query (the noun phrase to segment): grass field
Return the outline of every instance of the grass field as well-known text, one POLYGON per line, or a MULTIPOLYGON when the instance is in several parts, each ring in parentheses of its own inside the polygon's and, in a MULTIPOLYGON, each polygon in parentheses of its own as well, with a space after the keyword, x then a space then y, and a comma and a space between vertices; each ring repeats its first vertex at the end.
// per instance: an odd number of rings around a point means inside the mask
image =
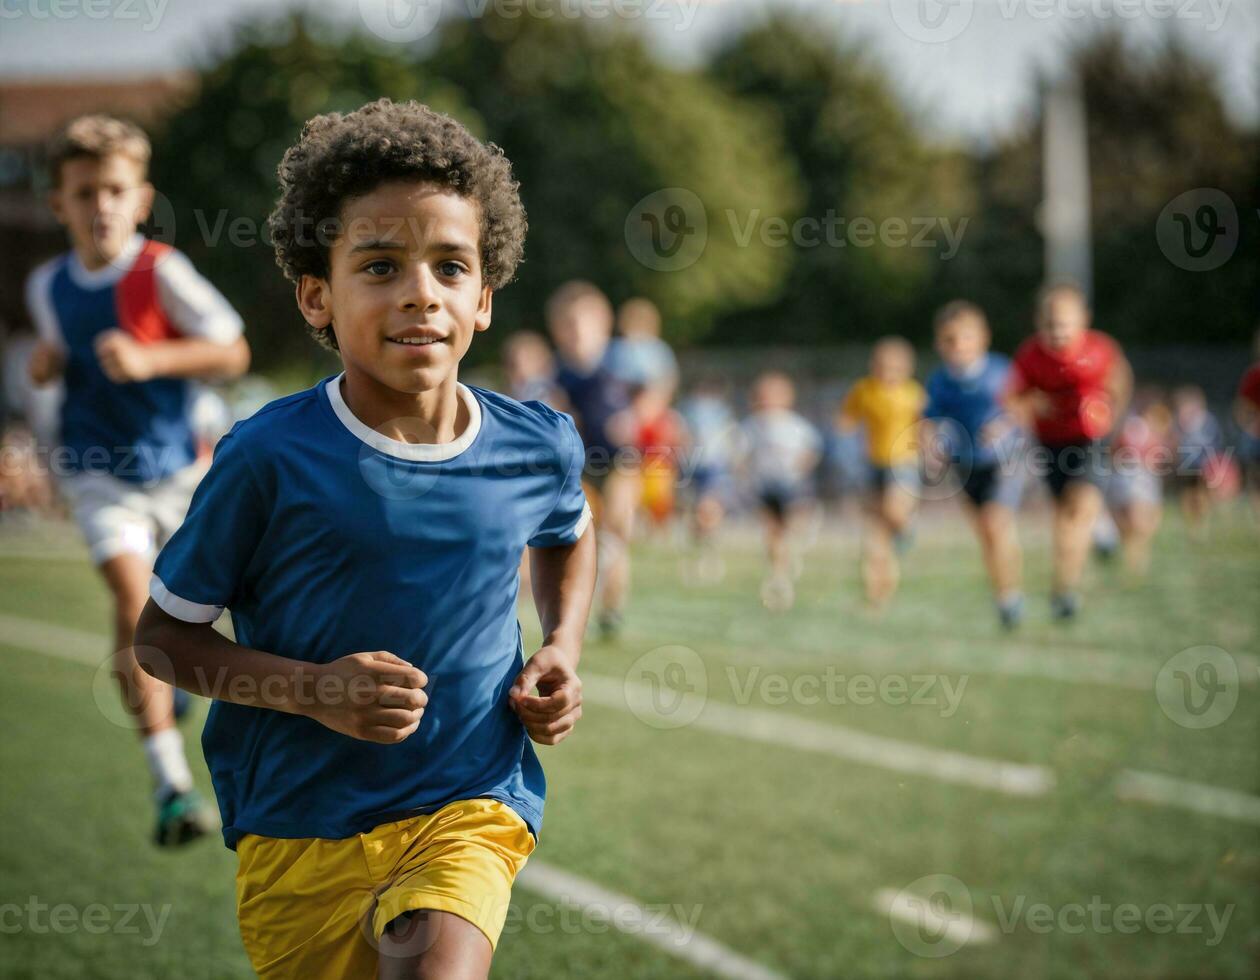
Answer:
MULTIPOLYGON (((1028 623, 1013 639, 998 632, 983 587, 978 557, 956 519, 924 522, 897 603, 882 622, 867 617, 857 600, 856 543, 850 524, 831 525, 808 554, 795 611, 771 616, 756 601, 761 559, 754 534, 734 533, 724 550, 729 572, 720 586, 687 587, 673 545, 647 541, 637 548, 634 599, 621 640, 587 646, 588 707, 573 739, 542 754, 550 782, 546 826, 534 860, 645 905, 653 917, 623 934, 524 882, 495 963, 501 978, 737 976, 728 960, 706 971, 650 937, 658 908, 773 975, 818 978, 1252 977, 1260 970, 1260 672, 1260 534, 1240 515, 1219 520, 1208 542, 1191 545, 1173 516, 1161 531, 1151 580, 1135 588, 1114 567, 1094 567, 1082 620, 1064 629, 1047 621, 1044 521, 1024 521, 1032 601, 1028 623), (1239 672, 1202 673, 1194 652, 1159 672, 1179 652, 1206 645, 1226 650, 1239 672), (1135 774, 1182 780, 1145 803, 1129 799, 1135 774), (1183 710, 1171 696, 1191 682, 1205 685, 1183 710), (1195 714, 1210 698, 1238 699, 1232 710, 1195 714)), ((105 656, 106 597, 68 527, 0 527, 0 712, 3 791, 0 795, 0 976, 36 978, 249 977, 233 914, 234 855, 211 841, 172 855, 150 847, 150 794, 135 738, 96 706, 91 633, 105 656)), ((538 635, 530 614, 524 617, 528 643, 538 635)), ((185 730, 199 731, 204 705, 185 730)))

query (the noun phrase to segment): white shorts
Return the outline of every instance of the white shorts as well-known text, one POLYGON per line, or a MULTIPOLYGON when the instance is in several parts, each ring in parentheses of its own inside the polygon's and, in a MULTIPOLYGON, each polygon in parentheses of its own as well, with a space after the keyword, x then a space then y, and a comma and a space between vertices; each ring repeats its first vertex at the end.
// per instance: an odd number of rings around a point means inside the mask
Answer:
POLYGON ((1134 472, 1113 472, 1109 477, 1106 490, 1106 496, 1109 506, 1116 508, 1124 508, 1136 503, 1160 504, 1164 498, 1161 477, 1143 470, 1134 472))
POLYGON ((154 485, 143 485, 123 480, 104 472, 85 471, 64 477, 59 481, 59 486, 87 542, 93 562, 99 565, 123 553, 137 554, 151 560, 184 520, 192 495, 208 467, 208 461, 191 464, 154 485))

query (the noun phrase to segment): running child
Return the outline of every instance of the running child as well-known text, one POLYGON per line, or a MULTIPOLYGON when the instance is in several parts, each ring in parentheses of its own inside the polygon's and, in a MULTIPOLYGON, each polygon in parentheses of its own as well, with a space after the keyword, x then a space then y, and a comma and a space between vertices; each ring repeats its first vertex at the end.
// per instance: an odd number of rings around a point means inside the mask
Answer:
POLYGON ((965 301, 954 301, 939 309, 934 321, 935 345, 943 363, 929 378, 924 417, 932 431, 923 433, 925 459, 943 463, 954 470, 967 501, 967 510, 979 541, 1000 621, 1008 629, 1017 626, 1023 617, 1022 553, 1014 524, 1023 484, 1017 469, 1018 429, 1004 413, 1000 400, 1009 378, 1010 360, 989 350, 991 336, 986 316, 978 306, 965 301))
POLYGON ((620 630, 630 586, 630 545, 641 494, 639 456, 634 444, 636 425, 632 409, 634 386, 611 369, 613 309, 605 294, 590 282, 574 280, 563 285, 548 299, 545 318, 557 352, 556 384, 581 433, 585 447, 584 484, 594 503, 599 548, 598 622, 603 637, 614 638, 620 630))
POLYGON ((556 400, 558 394, 555 384, 555 363, 550 347, 541 335, 531 330, 520 330, 512 333, 504 343, 502 353, 503 366, 510 396, 519 401, 541 401, 550 405, 556 400))
POLYGON ((74 119, 50 146, 51 208, 70 239, 71 250, 36 268, 27 281, 27 306, 41 339, 29 362, 30 379, 38 386, 60 381, 64 388, 54 475, 113 599, 113 666, 127 711, 134 717, 154 784, 157 810, 155 842, 162 847, 183 844, 213 830, 213 821, 196 793, 175 717, 173 688, 140 669, 133 649, 135 626, 146 598, 154 553, 180 525, 204 468, 191 414, 194 379, 230 379, 246 372, 250 356, 239 316, 178 250, 143 237, 136 229, 148 216, 156 192, 146 178, 152 149, 147 136, 133 124, 96 114, 74 119))
POLYGON ((1090 548, 1092 527, 1103 506, 1102 490, 1111 472, 1105 440, 1124 411, 1132 388, 1132 371, 1113 338, 1091 328, 1092 314, 1083 291, 1071 284, 1055 284, 1044 289, 1037 299, 1036 332, 1021 345, 1015 356, 1005 402, 1008 412, 1036 434, 1039 444, 1031 455, 1034 466, 1044 474, 1054 502, 1051 612, 1056 620, 1071 620, 1079 610, 1079 589, 1090 548))
POLYGON ((239 856, 236 889, 241 936, 254 969, 262 978, 485 977, 505 918, 513 880, 534 847, 544 811, 545 777, 530 740, 551 745, 569 735, 582 710, 577 667, 595 572, 595 546, 580 482, 582 446, 571 420, 538 402, 525 403, 459 382, 459 368, 475 334, 490 328, 494 292, 508 284, 521 257, 526 220, 508 162, 497 147, 480 143, 459 123, 422 105, 380 100, 351 113, 312 118, 279 166, 280 199, 268 222, 279 264, 296 286, 298 307, 314 334, 341 357, 343 372, 263 408, 222 439, 185 522, 159 556, 139 631, 143 644, 161 651, 144 665, 163 679, 216 699, 202 739, 223 818, 224 840, 239 856), (516 615, 518 561, 528 546, 544 645, 526 662, 516 615), (232 610, 235 643, 210 626, 226 606, 232 610), (329 235, 308 235, 311 221, 329 235))
POLYGON ((762 603, 773 611, 787 611, 794 603, 792 533, 797 515, 812 498, 811 478, 821 452, 821 440, 815 428, 794 410, 795 388, 786 374, 774 371, 764 373, 755 380, 751 396, 752 411, 741 426, 741 468, 746 475, 762 511, 769 568, 761 590, 762 603))
POLYGON ((867 603, 875 612, 883 609, 896 592, 901 574, 897 552, 908 547, 910 526, 917 503, 920 481, 916 430, 926 399, 925 391, 913 377, 915 362, 914 349, 901 337, 886 337, 877 342, 870 357, 870 374, 853 385, 841 406, 837 425, 841 432, 850 432, 860 427, 865 431, 867 456, 871 471, 871 485, 866 508, 867 518, 863 544, 862 572, 867 603))
POLYGON ((685 428, 680 415, 670 404, 671 392, 667 387, 648 386, 639 390, 631 403, 635 424, 635 447, 639 455, 642 485, 640 502, 651 529, 660 532, 666 531, 675 510, 677 485, 679 473, 678 465, 682 455, 685 428))
POLYGON ((738 438, 738 423, 726 398, 723 385, 713 376, 699 380, 680 404, 679 411, 684 427, 684 439, 682 485, 689 507, 691 541, 695 551, 693 566, 686 574, 689 579, 702 583, 718 582, 724 577, 725 567, 717 548, 717 536, 725 515, 731 471, 738 438))
POLYGON ((1210 482, 1222 444, 1222 434, 1219 423, 1209 410, 1203 389, 1192 384, 1175 388, 1172 397, 1172 406, 1177 454, 1177 467, 1180 505, 1190 537, 1201 541, 1206 533, 1212 502, 1210 482))
POLYGON ((634 297, 621 304, 617 312, 618 336, 611 341, 608 359, 609 370, 636 389, 653 389, 663 393, 667 403, 671 400, 679 380, 679 370, 676 357, 671 347, 661 336, 662 324, 661 315, 655 304, 643 297, 634 297))
POLYGON ((1145 577, 1150 563, 1151 543, 1161 524, 1163 511, 1163 475, 1169 468, 1175 449, 1171 415, 1160 390, 1153 386, 1137 391, 1132 408, 1118 428, 1113 447, 1112 472, 1106 488, 1106 502, 1115 519, 1126 570, 1133 580, 1139 581, 1145 577))

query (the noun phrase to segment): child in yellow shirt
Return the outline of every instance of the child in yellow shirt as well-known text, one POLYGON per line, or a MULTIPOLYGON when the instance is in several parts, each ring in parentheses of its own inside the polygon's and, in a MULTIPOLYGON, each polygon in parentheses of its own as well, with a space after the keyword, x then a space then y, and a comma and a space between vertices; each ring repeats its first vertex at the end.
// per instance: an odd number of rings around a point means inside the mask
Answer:
POLYGON ((876 610, 882 609, 895 593, 899 579, 899 565, 896 554, 897 546, 903 544, 918 498, 920 485, 916 431, 927 398, 923 388, 913 378, 915 355, 910 343, 899 337, 885 337, 876 344, 871 355, 869 375, 859 380, 850 390, 841 407, 838 422, 841 431, 852 431, 861 426, 865 431, 868 457, 872 470, 872 485, 867 507, 868 518, 863 548, 862 572, 867 601, 876 610))

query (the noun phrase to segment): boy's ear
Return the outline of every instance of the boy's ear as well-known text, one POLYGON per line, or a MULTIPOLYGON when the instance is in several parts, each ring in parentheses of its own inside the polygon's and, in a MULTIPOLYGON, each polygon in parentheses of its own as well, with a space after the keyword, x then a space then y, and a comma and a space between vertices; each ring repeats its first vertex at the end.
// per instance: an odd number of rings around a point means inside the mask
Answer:
POLYGON ((492 312, 492 302, 493 290, 487 286, 483 286, 475 316, 474 325, 475 330, 479 332, 487 330, 491 324, 492 312))
POLYGON ((49 191, 47 198, 47 203, 49 208, 58 222, 63 225, 66 223, 66 219, 63 207, 63 193, 60 188, 55 188, 49 191))
POLYGON ((153 184, 146 181, 137 188, 137 205, 134 215, 135 224, 138 226, 144 223, 150 217, 156 192, 153 184))
POLYGON ((295 293, 297 304, 305 320, 315 329, 326 329, 332 324, 331 297, 326 280, 310 275, 303 275, 295 287, 295 293))

